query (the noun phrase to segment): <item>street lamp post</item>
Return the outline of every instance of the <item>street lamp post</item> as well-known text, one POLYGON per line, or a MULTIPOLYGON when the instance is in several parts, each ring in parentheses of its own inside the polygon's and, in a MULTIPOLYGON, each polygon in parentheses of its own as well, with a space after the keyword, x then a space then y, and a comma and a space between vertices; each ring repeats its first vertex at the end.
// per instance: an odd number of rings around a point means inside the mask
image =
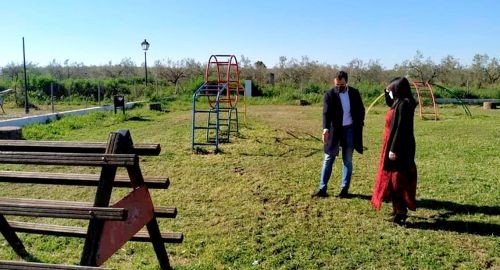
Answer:
POLYGON ((147 80, 148 82, 147 75, 147 65, 146 52, 148 49, 150 45, 146 40, 145 38, 144 40, 141 44, 141 46, 144 51, 144 58, 145 76, 145 84, 147 87, 147 80))
POLYGON ((28 90, 27 75, 26 70, 25 51, 25 46, 24 37, 22 37, 23 53, 23 67, 24 71, 25 93, 25 103, 24 105, 25 109, 25 113, 28 114, 29 112, 29 107, 28 94, 28 90))

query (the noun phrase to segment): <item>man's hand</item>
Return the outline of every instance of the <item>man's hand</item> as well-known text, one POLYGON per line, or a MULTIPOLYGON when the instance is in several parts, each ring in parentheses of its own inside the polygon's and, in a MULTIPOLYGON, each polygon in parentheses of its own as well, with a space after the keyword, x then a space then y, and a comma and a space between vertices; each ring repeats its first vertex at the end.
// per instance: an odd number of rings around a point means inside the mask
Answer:
POLYGON ((324 144, 327 144, 329 140, 329 131, 323 131, 322 136, 322 140, 324 144))
POLYGON ((388 157, 390 160, 394 160, 393 161, 397 159, 397 157, 395 153, 391 151, 390 150, 388 157))

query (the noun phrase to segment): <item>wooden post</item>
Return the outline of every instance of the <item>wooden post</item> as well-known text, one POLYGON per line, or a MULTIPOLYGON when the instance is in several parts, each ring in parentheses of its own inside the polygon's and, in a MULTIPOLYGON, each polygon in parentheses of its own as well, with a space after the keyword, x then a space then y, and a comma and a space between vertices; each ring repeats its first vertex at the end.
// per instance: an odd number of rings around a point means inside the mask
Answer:
MULTIPOLYGON (((166 251, 165 246, 162 240, 161 233, 155 215, 147 224, 147 229, 156 255, 161 269, 166 270, 171 269, 169 262, 168 255, 166 251)), ((136 188, 140 186, 144 185, 144 179, 139 165, 137 164, 133 166, 127 166, 127 171, 133 188, 136 188)), ((130 143, 130 147, 124 148, 132 150, 133 143, 130 136, 130 133, 126 129, 126 135, 122 136, 129 139, 124 141, 126 143, 130 143)))
MULTIPOLYGON (((81 265, 90 266, 96 266, 96 257, 104 222, 101 220, 94 219, 89 222, 86 239, 80 263, 81 265)), ((98 185, 94 202, 94 207, 108 207, 112 191, 114 178, 116 177, 117 166, 103 166, 98 185)), ((119 152, 119 140, 121 135, 118 133, 111 133, 108 138, 108 143, 105 152, 107 154, 111 154, 119 152)))
POLYGON ((18 237, 9 224, 3 215, 0 215, 0 231, 6 240, 14 250, 16 254, 23 258, 25 258, 29 256, 29 254, 26 250, 22 242, 18 237))

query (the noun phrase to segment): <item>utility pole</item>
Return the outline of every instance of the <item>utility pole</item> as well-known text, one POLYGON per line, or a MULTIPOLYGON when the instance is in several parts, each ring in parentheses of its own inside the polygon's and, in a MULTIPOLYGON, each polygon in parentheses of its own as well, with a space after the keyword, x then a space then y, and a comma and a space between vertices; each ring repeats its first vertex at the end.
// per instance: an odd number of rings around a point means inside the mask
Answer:
POLYGON ((25 46, 24 37, 22 37, 23 51, 23 60, 24 72, 25 90, 25 113, 27 114, 29 113, 29 109, 28 92, 28 88, 27 77, 26 68, 25 51, 25 46))

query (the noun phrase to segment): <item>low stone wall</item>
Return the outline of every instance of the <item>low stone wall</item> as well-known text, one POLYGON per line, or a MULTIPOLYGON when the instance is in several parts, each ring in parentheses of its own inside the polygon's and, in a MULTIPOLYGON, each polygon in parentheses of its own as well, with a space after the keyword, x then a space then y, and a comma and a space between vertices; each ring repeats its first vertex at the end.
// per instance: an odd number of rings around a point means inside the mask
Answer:
MULTIPOLYGON (((4 120, 0 121, 0 127, 7 126, 16 126, 21 127, 29 124, 40 123, 45 123, 56 120, 64 116, 69 115, 83 115, 92 112, 101 111, 105 111, 114 110, 114 105, 108 105, 106 106, 94 107, 82 109, 68 111, 55 113, 51 113, 42 115, 36 115, 19 118, 4 120)), ((133 107, 137 104, 143 102, 130 102, 125 104, 125 108, 129 109, 133 107)))
MULTIPOLYGON (((461 99, 463 103, 468 104, 482 105, 485 102, 490 102, 494 104, 500 105, 500 99, 461 99)), ((436 103, 441 104, 460 104, 459 100, 458 100, 454 98, 436 98, 436 103)))

